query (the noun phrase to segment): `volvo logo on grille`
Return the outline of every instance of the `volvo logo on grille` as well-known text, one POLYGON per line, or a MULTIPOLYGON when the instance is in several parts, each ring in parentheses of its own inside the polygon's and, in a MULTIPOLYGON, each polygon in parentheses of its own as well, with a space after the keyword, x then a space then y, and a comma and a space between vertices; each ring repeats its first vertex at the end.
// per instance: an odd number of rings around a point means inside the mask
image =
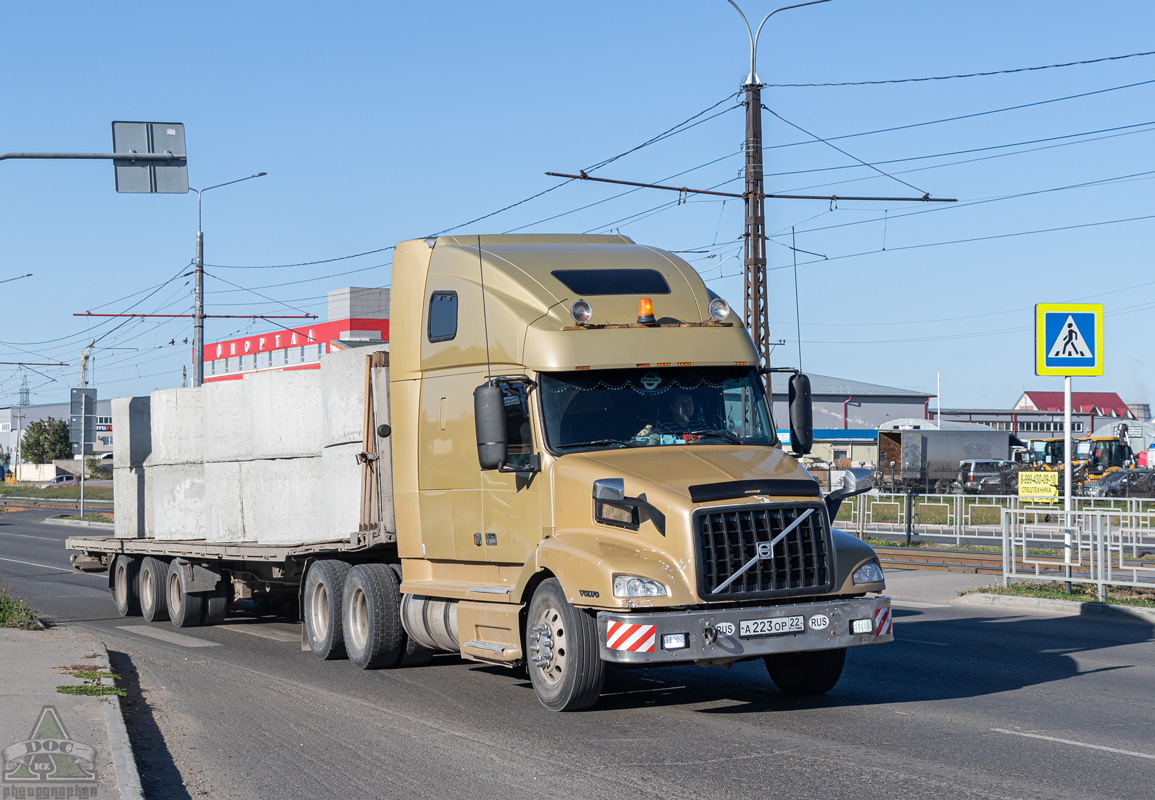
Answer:
POLYGON ((773 559, 773 548, 793 530, 813 513, 814 508, 807 509, 770 542, 758 542, 755 557, 751 559, 727 579, 712 590, 713 594, 720 592, 744 574, 760 560, 773 559))

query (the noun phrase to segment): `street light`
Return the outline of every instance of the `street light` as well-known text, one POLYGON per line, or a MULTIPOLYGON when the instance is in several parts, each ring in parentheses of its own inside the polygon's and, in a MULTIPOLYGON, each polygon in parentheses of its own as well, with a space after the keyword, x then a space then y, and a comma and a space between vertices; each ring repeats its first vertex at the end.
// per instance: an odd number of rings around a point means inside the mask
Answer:
POLYGON ((266 172, 260 172, 249 176, 210 186, 200 190, 189 187, 198 195, 198 228, 196 240, 195 281, 194 331, 193 387, 199 387, 203 384, 204 366, 203 352, 204 346, 203 327, 204 323, 203 246, 202 214, 201 195, 209 190, 265 176, 266 172))
MULTIPOLYGON (((750 71, 741 88, 746 96, 745 180, 744 193, 745 212, 744 253, 745 322, 758 352, 768 367, 770 362, 770 349, 765 242, 765 200, 763 183, 762 132, 760 91, 762 86, 756 72, 756 49, 761 30, 770 17, 781 11, 826 2, 830 0, 811 0, 774 9, 763 18, 756 31, 752 33, 749 21, 734 0, 727 0, 741 16, 747 30, 750 46, 750 71)), ((766 373, 765 388, 768 396, 772 395, 769 373, 766 373)))

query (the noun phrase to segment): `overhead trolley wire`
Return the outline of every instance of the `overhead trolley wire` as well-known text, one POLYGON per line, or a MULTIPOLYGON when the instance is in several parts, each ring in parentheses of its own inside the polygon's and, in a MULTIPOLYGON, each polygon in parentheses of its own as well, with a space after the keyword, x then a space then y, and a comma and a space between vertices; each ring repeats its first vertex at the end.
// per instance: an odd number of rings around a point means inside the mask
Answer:
POLYGON ((1136 53, 1046 65, 941 76, 878 80, 817 83, 768 84, 766 88, 807 88, 876 85, 922 82, 1001 75, 1093 64, 1155 55, 1155 51, 1136 53))

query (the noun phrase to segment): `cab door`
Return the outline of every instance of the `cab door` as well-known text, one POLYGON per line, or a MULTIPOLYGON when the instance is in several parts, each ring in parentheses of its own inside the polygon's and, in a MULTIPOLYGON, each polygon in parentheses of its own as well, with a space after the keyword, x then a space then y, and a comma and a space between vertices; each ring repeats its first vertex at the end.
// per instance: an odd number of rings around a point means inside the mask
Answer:
POLYGON ((543 480, 539 469, 533 416, 530 412, 530 393, 534 384, 528 381, 513 380, 500 382, 505 413, 507 452, 506 465, 499 470, 487 470, 482 473, 483 545, 486 560, 494 564, 523 565, 535 550, 543 535, 541 495, 543 480))

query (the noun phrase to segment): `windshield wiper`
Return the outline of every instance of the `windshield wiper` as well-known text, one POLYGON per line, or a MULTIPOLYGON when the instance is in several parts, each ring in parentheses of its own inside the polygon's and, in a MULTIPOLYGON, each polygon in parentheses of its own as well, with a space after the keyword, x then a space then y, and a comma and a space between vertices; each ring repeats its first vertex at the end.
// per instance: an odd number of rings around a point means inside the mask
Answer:
POLYGON ((558 449, 564 448, 568 448, 590 446, 595 446, 620 445, 624 447, 634 447, 635 443, 631 440, 611 439, 607 438, 582 442, 569 443, 557 445, 558 449))
POLYGON ((735 444, 745 444, 742 440, 730 432, 722 429, 703 429, 699 430, 689 431, 688 434, 697 436, 710 435, 726 439, 735 444))

